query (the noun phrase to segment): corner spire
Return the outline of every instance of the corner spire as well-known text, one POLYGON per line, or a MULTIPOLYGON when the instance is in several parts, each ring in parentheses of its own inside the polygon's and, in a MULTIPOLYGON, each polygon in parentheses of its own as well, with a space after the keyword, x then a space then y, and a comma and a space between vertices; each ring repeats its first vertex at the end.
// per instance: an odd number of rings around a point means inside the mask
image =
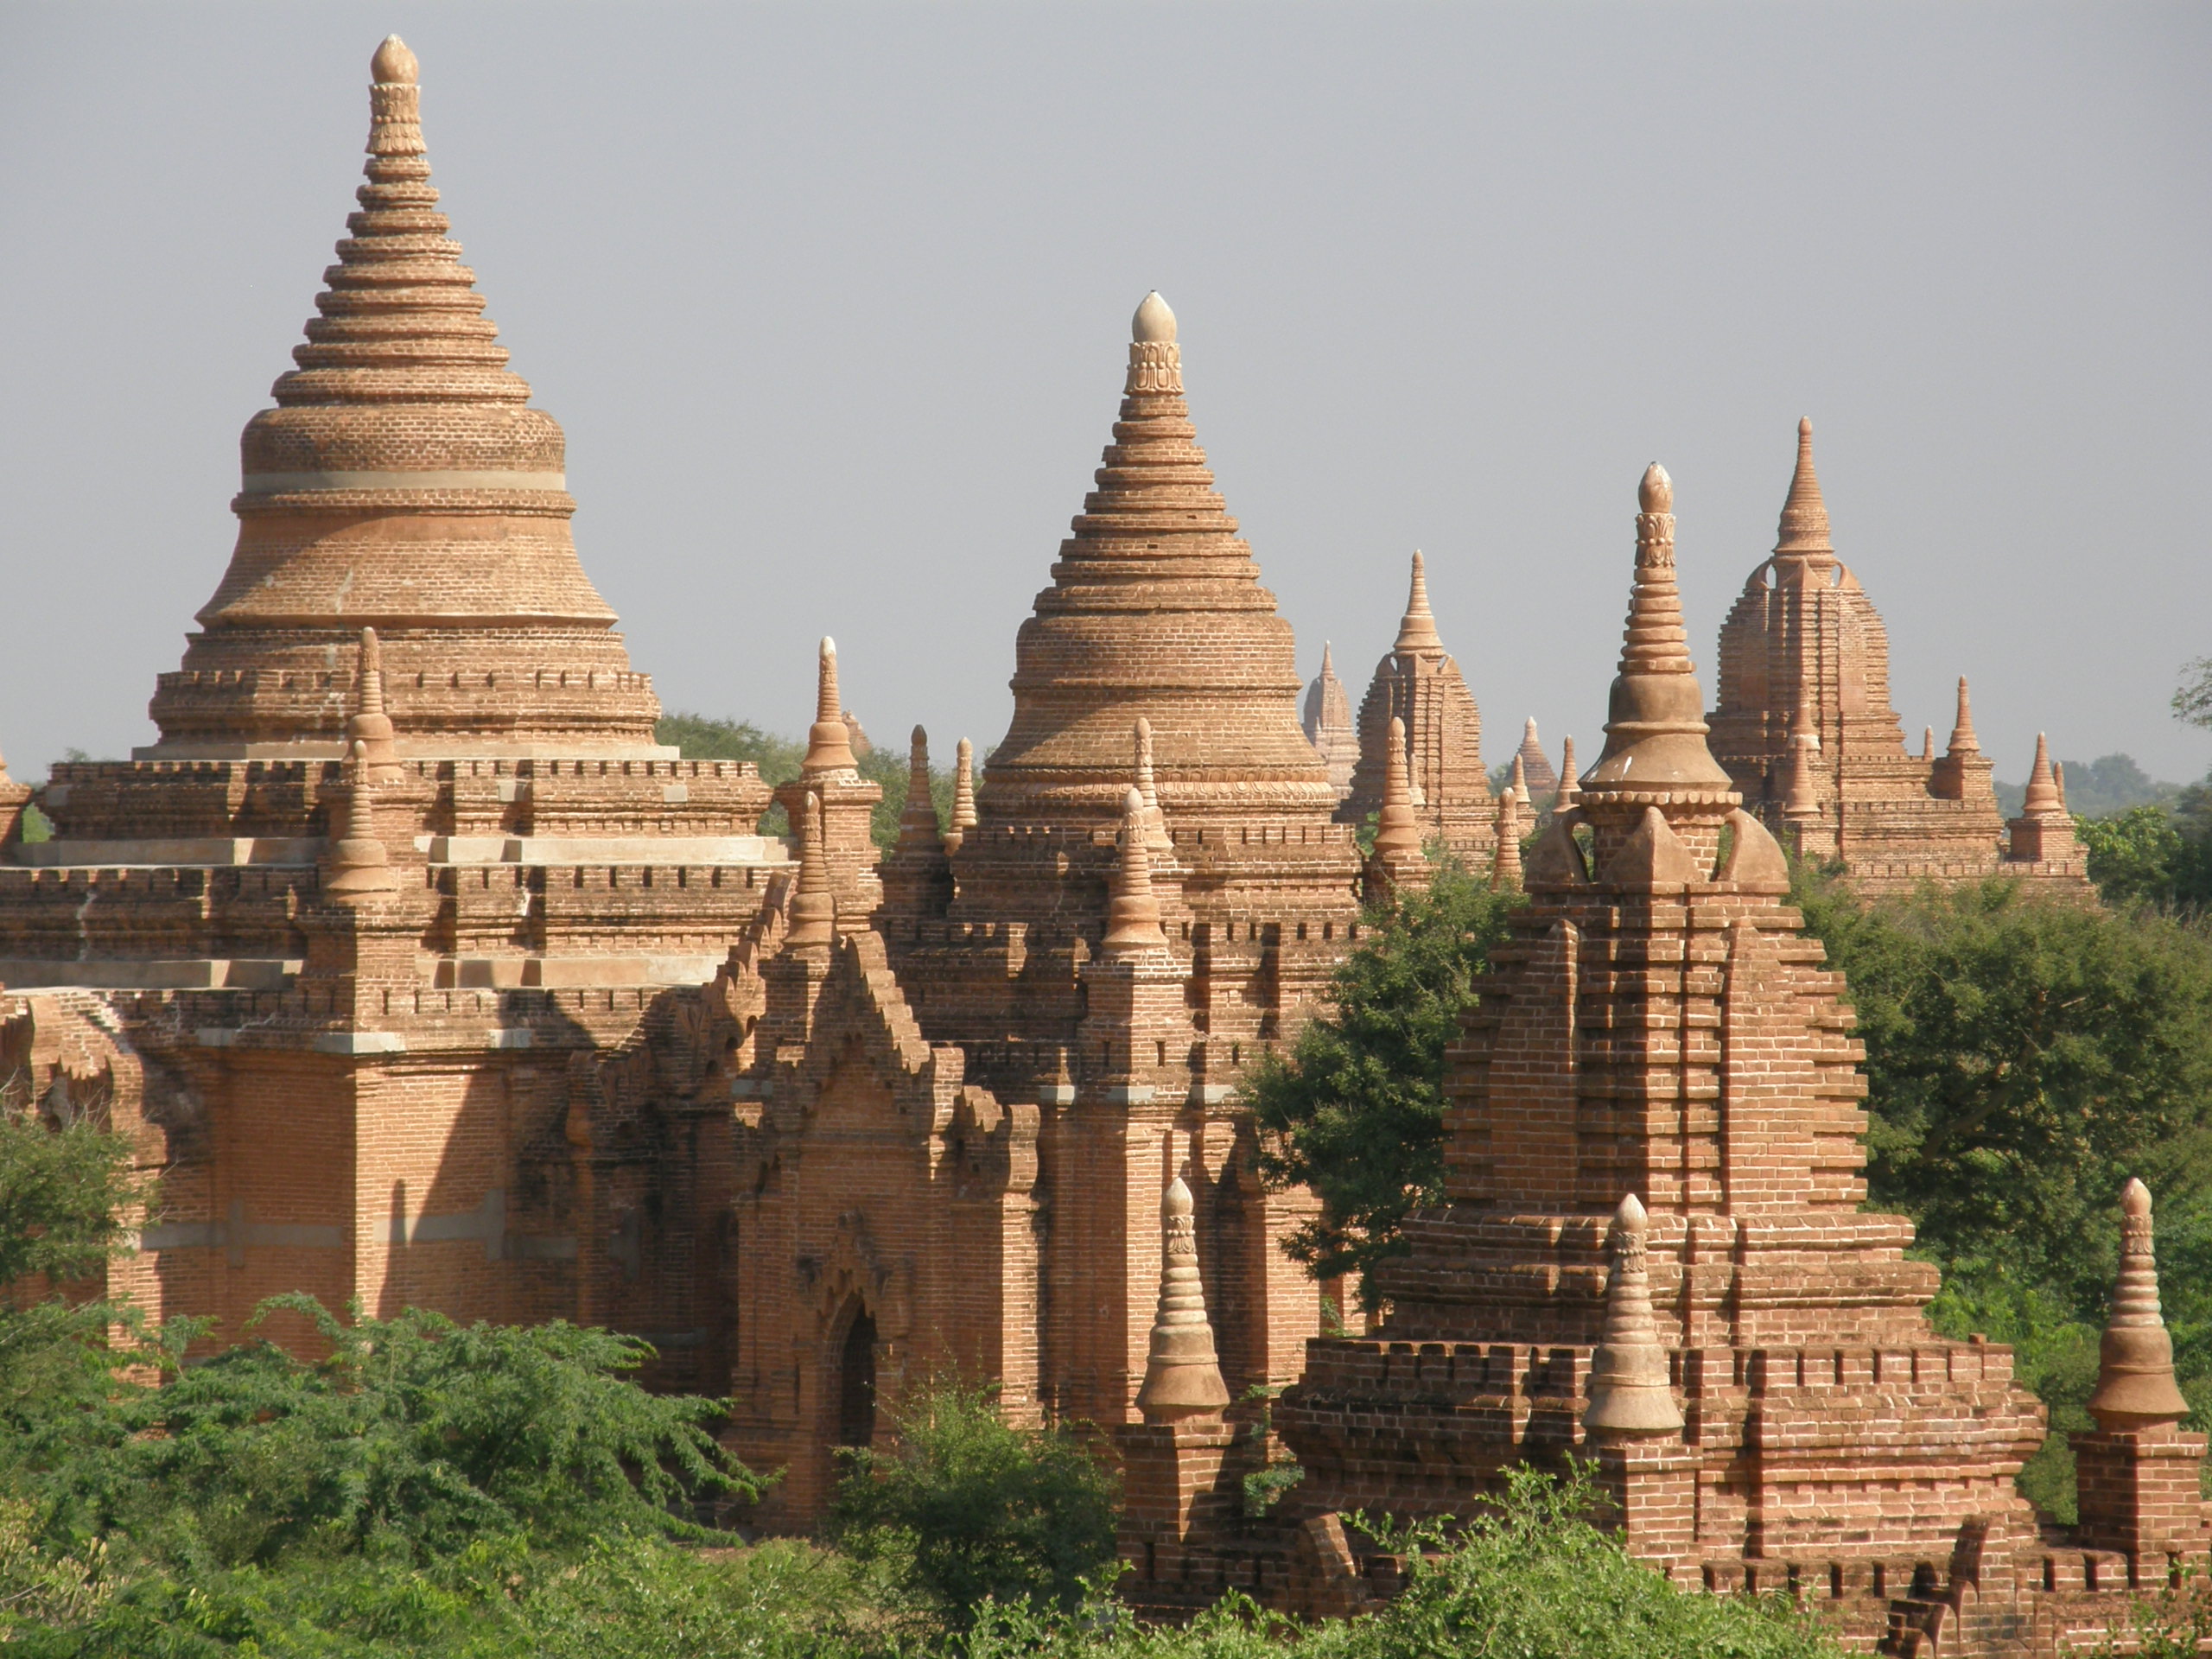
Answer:
POLYGON ((2063 803, 2055 779, 2045 734, 2039 732, 2031 772, 2025 788, 2022 816, 2031 817, 2063 811, 2063 803))
POLYGON ((2175 1381, 2171 1338, 2163 1321, 2154 1251, 2151 1193, 2140 1179, 2131 1179, 2122 1193, 2122 1245, 2110 1320, 2101 1339, 2098 1386, 2087 1402, 2101 1429, 2107 1433, 2145 1428, 2180 1420, 2190 1408, 2175 1381))
POLYGON ((1790 760, 1788 787, 1783 807, 1784 818, 1800 823, 1819 816, 1819 801, 1812 756, 1821 747, 1812 715, 1809 696, 1802 690, 1789 735, 1790 760))
POLYGON ((1494 892, 1520 891, 1522 886, 1523 874, 1520 844, 1522 833, 1518 807, 1519 796, 1516 789, 1510 785, 1498 796, 1496 827, 1496 846, 1490 886, 1494 892))
POLYGON ((331 874, 323 885, 325 893, 345 902, 397 891, 397 881, 390 866, 389 853, 374 828, 371 768, 366 743, 357 741, 353 744, 348 766, 346 798, 347 816, 344 835, 332 846, 331 874))
POLYGON ((1638 1436, 1673 1433, 1683 1427, 1685 1420, 1671 1392, 1667 1352, 1660 1342, 1649 1294, 1646 1245, 1647 1212, 1635 1195, 1630 1192, 1617 1208, 1609 1233, 1611 1262, 1607 1282, 1605 1331, 1592 1357, 1584 1425, 1586 1430, 1638 1436))
POLYGON ((1592 796, 1666 794, 1676 798, 1685 790, 1736 798, 1732 781, 1707 749, 1702 698, 1688 651, 1675 573, 1672 486, 1665 469, 1654 461, 1640 482, 1635 572, 1619 669, 1611 693, 1605 750, 1581 789, 1586 807, 1592 796))
POLYGON ((1207 1315, 1195 1243, 1194 1203, 1189 1187, 1179 1174, 1166 1188, 1161 1205, 1161 1281, 1145 1376, 1136 1401, 1146 1422, 1167 1423, 1220 1413, 1230 1401, 1219 1366, 1212 1328, 1207 1315))
POLYGON ((1561 814, 1577 804, 1580 798, 1580 785, 1577 772, 1573 738, 1570 734, 1564 738, 1559 785, 1553 807, 1554 815, 1561 814))
POLYGON ((1427 587, 1423 554, 1416 550, 1412 556, 1409 596, 1394 648, 1397 652, 1442 652, 1444 648, 1435 626, 1427 587))
POLYGON ((928 855, 940 855, 944 847, 932 796, 927 734, 925 728, 917 723, 911 734, 909 774, 906 796, 899 815, 897 844, 899 850, 928 855))
POLYGON ((1125 798, 1122 825, 1116 838, 1117 858, 1109 883, 1108 930, 1102 943, 1102 955, 1110 959, 1167 947, 1159 904, 1151 882, 1151 855, 1147 847, 1143 798, 1138 789, 1131 786, 1125 798))
POLYGON ((799 869, 790 914, 791 924, 785 942, 791 945, 810 946, 831 944, 835 938, 836 901, 830 880, 823 835, 822 799, 818 793, 810 789, 805 795, 799 869))
POLYGON ((817 716, 810 729, 808 750, 802 764, 802 774, 810 777, 833 771, 857 771, 857 761, 851 746, 851 728, 842 716, 837 675, 836 654, 834 639, 825 635, 820 641, 818 655, 817 716))
POLYGON ((1136 786, 1143 803, 1147 848, 1155 852, 1171 852, 1173 844, 1159 801, 1154 779, 1152 726, 1148 719, 1140 715, 1134 725, 1135 766, 1136 786))
POLYGON ((356 710, 347 721, 346 736, 349 755, 356 744, 365 747, 371 781, 378 784, 397 781, 404 775, 395 749, 393 724, 386 712, 380 642, 373 627, 361 629, 358 648, 356 710))
POLYGON ((973 744, 965 736, 958 741, 957 750, 954 796, 950 825, 944 842, 948 854, 957 852, 980 822, 974 793, 973 744))
POLYGON ((1797 457, 1795 473, 1780 518, 1776 556, 1809 557, 1819 563, 1834 558, 1829 520, 1814 466, 1811 422, 1806 417, 1799 422, 1797 457))
POLYGON ((1389 743, 1383 801, 1379 811, 1373 849, 1376 855, 1418 854, 1422 841, 1413 808, 1406 757, 1406 733, 1403 720, 1394 716, 1389 724, 1389 743))
POLYGON ((1972 721, 1968 682, 1966 677, 1961 676, 1957 683, 1956 706, 1954 728, 1949 738, 1947 753, 1953 755, 1979 753, 1978 740, 1972 721))

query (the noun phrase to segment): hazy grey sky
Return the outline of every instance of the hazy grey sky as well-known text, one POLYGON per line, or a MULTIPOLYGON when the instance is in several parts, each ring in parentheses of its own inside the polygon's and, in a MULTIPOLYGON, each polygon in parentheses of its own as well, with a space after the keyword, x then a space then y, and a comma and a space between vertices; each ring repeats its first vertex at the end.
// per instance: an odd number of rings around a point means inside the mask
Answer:
POLYGON ((229 556, 238 430, 287 366, 359 181, 370 53, 395 29, 419 54, 435 179, 518 370, 567 430, 578 545, 665 703, 804 731, 816 637, 838 636, 849 702, 880 738, 1002 734, 1014 632, 1089 483, 1118 400, 1130 310, 1155 285, 1178 310, 1198 432, 1313 671, 1327 637, 1356 698, 1392 635, 1410 550, 1426 549, 1439 625, 1481 702, 1493 762, 1529 714, 1593 754, 1627 588, 1637 477, 1656 457, 1675 478, 1682 581, 1708 697, 1715 631, 1730 597, 1772 544, 1800 414, 1810 414, 1838 548, 1887 619, 1904 723, 1948 732, 1954 676, 1973 677, 1979 729, 2005 777, 2024 776, 2039 727, 2065 757, 2126 749, 2169 779, 2202 775, 2212 745, 2166 713, 2177 665, 2212 649, 2206 463, 2212 448, 2212 8, 1967 6, 6 6, 0 68, 0 466, 8 601, 0 615, 0 748, 29 777, 70 744, 111 755, 151 739, 144 704, 229 556))

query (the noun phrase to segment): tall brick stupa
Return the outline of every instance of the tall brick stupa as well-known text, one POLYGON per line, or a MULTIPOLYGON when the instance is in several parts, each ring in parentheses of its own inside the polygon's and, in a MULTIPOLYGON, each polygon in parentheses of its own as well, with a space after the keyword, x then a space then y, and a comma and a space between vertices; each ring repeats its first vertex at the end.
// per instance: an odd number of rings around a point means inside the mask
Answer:
MULTIPOLYGON (((395 36, 374 53, 366 176, 295 364, 244 431, 238 546, 176 672, 161 676, 151 708, 160 738, 130 761, 61 764, 41 798, 54 839, 9 846, 0 873, 0 973, 29 1052, 102 1055, 115 1116, 161 1177, 159 1210, 113 1277, 151 1313, 211 1315, 226 1338, 266 1295, 296 1289, 385 1314, 420 1304, 465 1319, 605 1318, 608 1301, 579 1276, 580 1236, 640 1227, 594 1178, 588 1135, 569 1127, 570 1060, 620 1045, 668 987, 706 982, 790 876, 785 846, 758 833, 771 794, 749 764, 684 761, 652 741, 658 706, 572 545, 562 431, 511 372, 429 178, 416 56, 395 36)), ((697 1327, 691 1276, 666 1293, 629 1297, 638 1328, 679 1336, 697 1327)), ((671 1341, 678 1373, 697 1356, 671 1341)), ((655 1224, 689 1225, 677 1205, 655 1224)))
POLYGON ((1962 678, 1948 751, 1910 755, 1891 698, 1888 635, 1878 611, 1836 551, 1813 454, 1811 421, 1800 421, 1796 461, 1771 556, 1754 569, 1721 627, 1711 748, 1743 792, 1747 808, 1812 856, 1840 861, 1857 885, 1872 891, 1909 887, 1923 879, 1971 879, 2003 871, 2056 880, 2086 893, 2082 860, 2054 836, 2049 857, 2033 832, 2022 832, 2016 849, 1995 799, 1992 763, 1979 748, 1962 678))
POLYGON ((1687 1586, 1789 1588, 1860 1644, 1944 1636, 1941 1653, 2024 1653, 2050 1628, 2044 1585, 2082 1584, 2082 1556, 2049 1544, 2012 1478, 2044 1437, 2042 1406, 2013 1381, 2008 1349, 1937 1338, 1924 1317, 1936 1269, 1908 1258, 1909 1223, 1864 1209, 1862 1081, 1843 987, 1789 904, 1783 851, 1710 751, 1676 595, 1672 485, 1656 465, 1641 484, 1634 585, 1603 753, 1526 862, 1529 896, 1448 1061, 1446 1205, 1408 1222, 1408 1255, 1376 1270, 1389 1313, 1372 1337, 1316 1338, 1301 1382, 1277 1403, 1276 1423, 1307 1476, 1290 1500, 1306 1518, 1306 1605, 1351 1607, 1395 1580, 1377 1544, 1336 1524, 1339 1512, 1464 1516, 1509 1463, 1593 1457, 1632 1552, 1687 1586))
POLYGON ((1436 843, 1477 871, 1489 868, 1495 836, 1496 810, 1482 760, 1480 711, 1454 658, 1445 647, 1431 607, 1424 558, 1417 550, 1412 556, 1408 601, 1392 648, 1378 663, 1360 706, 1358 719, 1359 758, 1338 819, 1357 825, 1382 809, 1390 763, 1389 753, 1392 721, 1400 721, 1408 785, 1422 840, 1436 843))

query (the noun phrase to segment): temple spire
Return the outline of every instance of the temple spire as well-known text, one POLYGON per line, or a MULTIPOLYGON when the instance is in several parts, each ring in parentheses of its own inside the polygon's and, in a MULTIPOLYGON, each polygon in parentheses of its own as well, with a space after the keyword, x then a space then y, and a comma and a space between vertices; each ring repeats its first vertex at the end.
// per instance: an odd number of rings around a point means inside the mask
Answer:
POLYGON ((1154 774, 1153 734, 1149 720, 1141 715, 1135 723, 1134 733, 1136 786, 1143 800, 1147 847, 1154 852, 1171 852, 1173 844, 1158 798, 1154 774))
POLYGON ((810 730, 808 748, 802 764, 802 774, 810 778, 830 772, 857 770, 857 761, 851 746, 851 728, 843 718, 838 682, 836 645, 833 638, 823 636, 818 652, 817 716, 810 730))
POLYGON ((918 723, 911 733, 908 790, 899 817, 897 845, 901 851, 930 855, 941 853, 943 842, 933 802, 926 731, 918 723))
POLYGON ((324 884, 325 893, 348 902, 367 896, 397 892, 398 884, 390 866, 389 853, 374 827, 371 766, 366 743, 357 740, 353 746, 347 768, 346 821, 344 834, 332 847, 331 874, 324 884))
POLYGON ((1584 805, 1595 795, 1648 797, 1657 792, 1678 800, 1683 790, 1733 797, 1733 783, 1707 747, 1702 699, 1688 652, 1675 573, 1672 486, 1665 469, 1655 461, 1640 484, 1635 574, 1618 672, 1611 692, 1605 750, 1582 787, 1584 805))
POLYGON ((1555 815, 1565 812, 1578 804, 1580 795, 1580 786, 1577 772, 1573 739, 1570 734, 1563 741, 1563 751, 1560 771, 1560 783, 1554 799, 1553 810, 1555 815))
POLYGON ((1179 1174, 1167 1186, 1161 1205, 1161 1275, 1159 1300, 1144 1379, 1136 1399, 1146 1422, 1170 1423, 1203 1415, 1217 1415, 1230 1401, 1219 1366, 1213 1332, 1206 1311, 1195 1242, 1194 1201, 1189 1187, 1179 1174))
POLYGON ((1493 892, 1520 891, 1523 875, 1520 845, 1522 832, 1516 790, 1510 785, 1498 795, 1496 830, 1496 844, 1491 884, 1493 892))
POLYGON ((1797 464, 1780 518, 1776 556, 1808 557, 1815 563, 1833 562, 1834 555, 1829 522, 1814 465, 1811 423, 1808 417, 1799 422, 1797 464))
POLYGON ((802 843, 797 887, 791 908, 791 925, 785 943, 794 945, 828 945, 835 939, 836 901, 830 880, 823 827, 823 807, 820 795, 810 789, 805 797, 801 831, 802 843))
POLYGON ((944 842, 948 854, 957 852, 979 823, 974 792, 973 745, 965 736, 957 741, 954 796, 950 825, 944 842))
POLYGON ((1979 753, 1978 739, 1973 724, 1967 678, 1962 675, 1957 682, 1956 709, 1954 728, 1950 735, 1947 753, 1955 756, 1979 753))
MULTIPOLYGON (((360 631, 357 662, 356 712, 348 719, 346 732, 349 754, 356 743, 365 748, 371 781, 377 784, 397 781, 404 775, 394 747, 394 727, 385 709, 381 647, 374 627, 365 627, 360 631)), ((397 42, 397 36, 391 36, 386 45, 397 42)))
POLYGON ((2039 732, 2031 775, 2025 788, 2022 816, 2031 817, 2063 811, 2063 802, 2055 779, 2045 734, 2039 732))
POLYGON ((1601 1343, 1592 1356, 1584 1426, 1587 1431, 1643 1436, 1680 1431, 1685 1421, 1671 1391, 1667 1351, 1660 1342, 1649 1294, 1646 1246, 1647 1212, 1635 1194, 1625 1195, 1614 1215, 1609 1236, 1611 1260, 1605 1294, 1605 1322, 1601 1343))
POLYGON ((1819 816, 1819 800, 1812 756, 1819 750, 1820 741, 1813 717, 1809 695, 1802 690, 1791 728, 1789 782, 1783 806, 1783 817, 1794 823, 1801 824, 1819 816))
POLYGON ((1400 652, 1441 652, 1444 648, 1434 621, 1426 582, 1424 558, 1418 550, 1412 554, 1409 598, 1393 649, 1400 652))
POLYGON ((1394 716, 1389 725, 1389 748, 1383 800, 1377 818, 1373 849, 1376 855, 1419 854, 1422 836, 1413 809, 1405 753, 1406 736, 1403 721, 1394 716))
POLYGON ((2087 1406, 2105 1433, 2143 1428, 2180 1420, 2190 1409, 2175 1379, 2171 1338, 2163 1321, 2154 1251, 2151 1193, 2140 1179, 2131 1179, 2122 1193, 2122 1245, 2110 1319, 2101 1340, 2099 1382, 2087 1406))
POLYGON ((1109 959, 1167 947, 1159 903, 1151 882, 1151 861, 1142 795, 1133 786, 1126 793, 1121 828, 1116 837, 1117 856, 1109 884, 1107 931, 1102 944, 1102 954, 1109 959))

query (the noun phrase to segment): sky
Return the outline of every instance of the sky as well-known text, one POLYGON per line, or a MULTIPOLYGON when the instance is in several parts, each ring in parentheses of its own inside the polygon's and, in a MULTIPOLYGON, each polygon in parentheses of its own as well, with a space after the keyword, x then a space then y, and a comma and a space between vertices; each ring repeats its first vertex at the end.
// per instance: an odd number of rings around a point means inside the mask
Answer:
POLYGON ((2211 652, 2212 7, 2100 5, 512 5, 393 0, 378 6, 0 4, 0 751, 33 780, 68 747, 112 756, 153 740, 144 706, 229 558, 239 432, 297 344, 359 178, 371 53, 394 29, 418 53, 435 179, 517 370, 567 432, 578 548, 666 706, 804 731, 818 636, 836 636, 847 702, 881 740, 925 721, 940 751, 1003 734, 1014 634, 1089 485, 1118 404, 1131 310, 1154 287, 1176 308, 1198 438, 1314 672, 1326 639, 1355 699, 1394 636, 1411 550, 1425 550, 1438 626, 1481 704, 1489 760, 1508 758, 1528 715, 1594 756, 1628 589, 1637 477, 1656 458, 1674 476, 1684 604, 1709 699, 1715 633, 1728 602, 1772 546, 1801 415, 1810 416, 1837 548, 1888 622, 1894 700, 1909 734, 1949 730, 1955 677, 1972 677, 1977 728, 2002 778, 2024 776, 2039 729, 2063 759, 2127 751, 2166 779, 2203 776, 2212 741, 2168 712, 2180 665, 2211 652))

